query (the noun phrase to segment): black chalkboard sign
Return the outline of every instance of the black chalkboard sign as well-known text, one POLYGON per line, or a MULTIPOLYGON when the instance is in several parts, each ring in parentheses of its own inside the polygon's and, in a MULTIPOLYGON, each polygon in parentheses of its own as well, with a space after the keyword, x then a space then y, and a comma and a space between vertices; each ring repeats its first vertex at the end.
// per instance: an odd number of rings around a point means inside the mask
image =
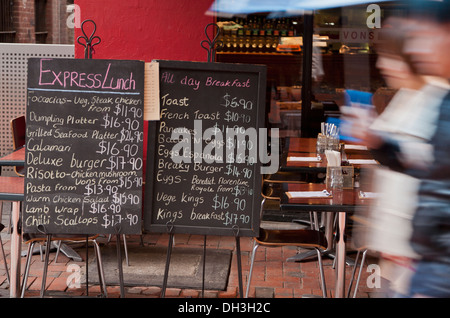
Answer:
POLYGON ((144 63, 140 61, 29 58, 28 63, 28 99, 27 108, 25 197, 22 218, 24 232, 32 233, 45 232, 51 234, 141 234, 142 196, 144 63))
POLYGON ((173 61, 153 61, 159 64, 160 106, 160 121, 150 122, 149 129, 147 169, 145 192, 144 227, 147 231, 198 234, 205 235, 256 236, 259 230, 261 196, 260 195, 261 183, 260 162, 258 158, 258 141, 264 121, 265 105, 266 66, 258 65, 173 61))

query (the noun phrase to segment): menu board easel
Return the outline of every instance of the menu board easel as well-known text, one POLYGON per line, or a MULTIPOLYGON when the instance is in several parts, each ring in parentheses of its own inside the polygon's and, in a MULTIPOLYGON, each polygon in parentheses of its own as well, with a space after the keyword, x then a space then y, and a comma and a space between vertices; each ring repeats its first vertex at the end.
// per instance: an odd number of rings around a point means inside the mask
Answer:
POLYGON ((128 60, 92 60, 92 47, 101 41, 93 36, 96 25, 90 19, 82 23, 82 31, 86 22, 92 22, 95 28, 90 38, 80 37, 85 40, 86 54, 85 59, 30 58, 28 62, 28 96, 27 113, 25 194, 23 214, 23 232, 28 233, 44 233, 47 237, 47 250, 52 236, 116 234, 121 288, 123 295, 122 260, 120 249, 120 236, 126 234, 141 234, 143 146, 144 62, 128 60))
MULTIPOLYGON (((204 235, 206 244, 206 235, 224 235, 235 236, 236 240, 239 271, 241 274, 240 261, 240 236, 257 236, 259 232, 259 223, 261 198, 259 189, 261 184, 260 164, 257 157, 259 129, 263 127, 265 108, 266 67, 261 65, 211 63, 215 41, 209 41, 208 62, 197 62, 156 60, 151 63, 158 63, 159 73, 159 86, 160 120, 150 122, 149 127, 147 171, 145 193, 144 229, 153 232, 166 233, 170 234, 165 277, 162 292, 164 297, 173 238, 174 233, 183 233, 204 235)), ((242 284, 240 276, 240 287, 242 295, 242 284)))

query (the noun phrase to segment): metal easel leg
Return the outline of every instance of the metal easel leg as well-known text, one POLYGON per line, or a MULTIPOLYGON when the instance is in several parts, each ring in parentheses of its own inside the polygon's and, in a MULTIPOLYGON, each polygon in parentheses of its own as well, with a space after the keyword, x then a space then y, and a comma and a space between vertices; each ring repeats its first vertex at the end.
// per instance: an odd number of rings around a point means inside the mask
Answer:
POLYGON ((36 242, 30 242, 28 248, 27 258, 26 262, 25 267, 23 280, 21 288, 21 298, 24 298, 25 291, 27 288, 27 283, 29 272, 30 265, 31 263, 32 251, 36 242))
POLYGON ((202 298, 204 298, 205 283, 205 279, 206 263, 206 243, 207 237, 208 236, 204 235, 204 240, 203 257, 203 261, 202 278, 202 298))
POLYGON ((89 260, 88 247, 88 236, 86 236, 86 261, 85 259, 86 265, 86 295, 89 296, 89 281, 88 276, 89 268, 88 264, 89 260))
POLYGON ((236 245, 236 251, 237 263, 238 271, 239 291, 239 297, 242 298, 243 298, 243 287, 242 276, 242 272, 241 255, 240 244, 239 227, 235 226, 233 226, 233 229, 235 233, 236 245))
POLYGON ((172 251, 173 241, 173 234, 171 230, 170 232, 169 241, 167 253, 167 257, 166 262, 164 275, 162 288, 161 293, 161 298, 163 298, 165 297, 165 293, 167 286, 168 275, 170 264, 171 255, 172 251))
POLYGON ((121 298, 125 298, 124 284, 123 275, 122 261, 121 244, 120 234, 116 234, 117 255, 118 266, 119 272, 119 276, 120 290, 121 298))

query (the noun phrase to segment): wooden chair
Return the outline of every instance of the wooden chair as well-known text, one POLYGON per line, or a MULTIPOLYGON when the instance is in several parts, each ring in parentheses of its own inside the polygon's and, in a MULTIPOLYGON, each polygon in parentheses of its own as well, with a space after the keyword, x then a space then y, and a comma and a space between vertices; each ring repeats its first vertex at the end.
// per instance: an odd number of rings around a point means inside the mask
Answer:
MULTIPOLYGON (((25 144, 26 129, 26 125, 25 116, 21 116, 11 120, 10 123, 11 130, 13 142, 13 150, 16 150, 24 146, 25 144)), ((14 167, 14 170, 16 174, 22 177, 24 177, 24 167, 16 166, 18 167, 14 167)))
MULTIPOLYGON (((94 243, 94 248, 96 259, 99 278, 100 286, 104 297, 107 297, 106 285, 103 266, 100 249, 97 241, 96 240, 99 235, 95 235, 87 237, 82 235, 50 235, 30 234, 24 233, 24 243, 28 245, 27 258, 24 271, 24 274, 21 292, 21 296, 23 299, 27 286, 27 282, 33 253, 33 249, 36 243, 46 245, 45 259, 40 296, 44 298, 46 286, 46 280, 48 267, 51 242, 54 241, 77 242, 90 241, 94 243)), ((88 258, 86 255, 86 290, 88 287, 88 258)))

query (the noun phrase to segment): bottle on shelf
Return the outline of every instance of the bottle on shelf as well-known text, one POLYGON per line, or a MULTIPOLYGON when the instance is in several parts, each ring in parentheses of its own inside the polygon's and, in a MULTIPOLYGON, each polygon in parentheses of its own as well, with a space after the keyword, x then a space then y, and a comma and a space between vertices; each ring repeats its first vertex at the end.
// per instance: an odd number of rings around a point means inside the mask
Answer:
POLYGON ((295 20, 286 18, 278 19, 270 19, 256 15, 245 18, 237 18, 230 21, 223 21, 223 26, 221 29, 220 39, 224 44, 223 48, 219 51, 223 52, 262 53, 275 53, 281 37, 292 37, 297 35, 297 31, 295 27, 295 20))

